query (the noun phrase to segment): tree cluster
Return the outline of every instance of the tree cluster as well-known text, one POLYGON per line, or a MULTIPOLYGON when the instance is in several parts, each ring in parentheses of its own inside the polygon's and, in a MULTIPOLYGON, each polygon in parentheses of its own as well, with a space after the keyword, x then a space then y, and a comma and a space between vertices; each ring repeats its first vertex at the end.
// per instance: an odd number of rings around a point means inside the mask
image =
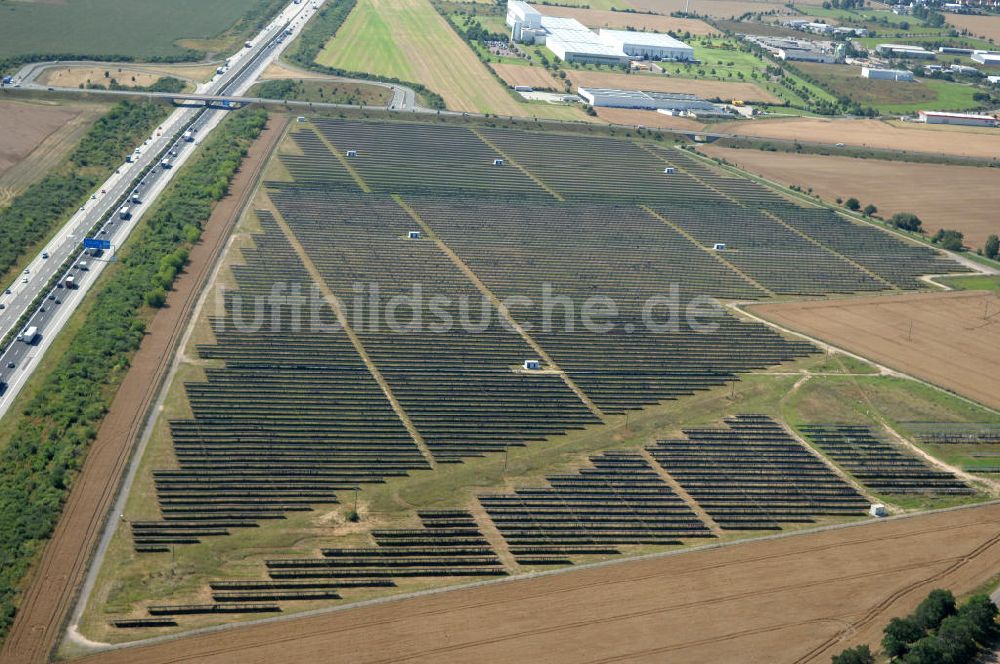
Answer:
MULTIPOLYGON (((971 664, 977 657, 981 648, 989 644, 996 636, 998 607, 985 595, 975 595, 959 608, 952 593, 946 590, 934 589, 909 616, 893 618, 885 628, 881 647, 893 663, 904 664, 971 664)), ((867 645, 846 650, 832 658, 832 664, 873 664, 874 658, 867 645)))

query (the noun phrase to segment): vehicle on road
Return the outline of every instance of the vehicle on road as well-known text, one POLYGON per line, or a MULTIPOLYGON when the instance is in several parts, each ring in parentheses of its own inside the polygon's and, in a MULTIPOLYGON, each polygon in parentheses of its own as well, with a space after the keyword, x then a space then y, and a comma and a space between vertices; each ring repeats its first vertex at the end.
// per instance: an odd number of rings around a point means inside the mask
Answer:
POLYGON ((48 259, 49 257, 49 253, 47 252, 43 252, 42 255, 42 259, 48 259))
POLYGON ((37 326, 28 326, 17 336, 17 340, 30 345, 34 343, 38 336, 39 332, 37 326))

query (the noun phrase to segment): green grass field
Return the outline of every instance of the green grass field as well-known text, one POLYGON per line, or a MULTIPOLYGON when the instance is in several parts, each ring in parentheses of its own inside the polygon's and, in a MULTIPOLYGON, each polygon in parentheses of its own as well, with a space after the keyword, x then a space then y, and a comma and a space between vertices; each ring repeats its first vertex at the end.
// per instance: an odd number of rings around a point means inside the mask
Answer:
POLYGON ((355 72, 363 72, 420 83, 443 97, 448 108, 454 110, 551 119, 582 120, 586 117, 579 109, 548 104, 525 104, 516 99, 479 59, 474 52, 427 0, 360 0, 335 37, 329 41, 317 57, 317 64, 355 72))
POLYGON ((340 103, 344 104, 385 106, 392 100, 392 91, 386 87, 370 84, 334 81, 320 81, 304 79, 284 79, 267 81, 255 84, 248 92, 248 96, 260 96, 269 98, 302 101, 317 103, 340 103))
POLYGON ((938 279, 939 282, 958 290, 969 290, 1000 291, 1000 276, 980 275, 970 275, 972 276, 950 277, 938 279))
POLYGON ((971 86, 942 80, 924 79, 913 82, 901 82, 865 79, 860 76, 860 67, 845 65, 833 65, 810 63, 795 63, 797 67, 822 83, 824 87, 838 96, 846 96, 860 104, 873 107, 884 113, 912 113, 919 109, 938 110, 960 110, 980 106, 973 98, 976 89, 971 86))
POLYGON ((183 55, 185 48, 222 47, 237 43, 255 28, 256 20, 242 20, 247 16, 261 17, 283 5, 283 0, 173 0, 167 3, 160 0, 64 0, 60 2, 0 2, 0 58, 32 54, 66 54, 102 56, 122 55, 142 59, 183 55), (213 40, 205 44, 200 40, 213 40))

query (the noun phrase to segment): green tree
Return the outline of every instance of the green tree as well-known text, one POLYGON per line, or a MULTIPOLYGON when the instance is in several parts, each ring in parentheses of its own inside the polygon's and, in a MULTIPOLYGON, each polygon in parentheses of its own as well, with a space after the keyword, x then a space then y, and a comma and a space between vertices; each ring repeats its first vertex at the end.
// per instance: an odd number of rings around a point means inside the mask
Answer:
POLYGON ((847 649, 838 655, 834 655, 832 659, 832 664, 874 664, 874 658, 868 646, 862 645, 854 648, 847 649))
POLYGON ((854 211, 858 211, 861 207, 860 201, 856 198, 852 197, 847 199, 844 205, 850 210, 854 211))
POLYGON ((995 234, 991 234, 986 241, 984 248, 984 255, 991 259, 996 259, 1000 253, 1000 238, 995 234))
POLYGON ((921 232, 922 222, 915 214, 908 212, 899 212, 892 215, 890 219, 890 223, 897 228, 914 232, 921 232))
POLYGON ((933 242, 939 244, 944 248, 953 251, 960 251, 963 249, 964 235, 959 231, 943 229, 939 229, 932 239, 933 242))
POLYGON ((928 636, 921 639, 914 644, 910 650, 900 661, 904 664, 946 664, 947 660, 947 654, 946 650, 939 640, 934 636, 928 636))
POLYGON ((929 594, 918 606, 913 615, 913 619, 919 627, 925 630, 935 630, 945 618, 957 613, 955 598, 951 591, 943 589, 934 589, 929 594))
POLYGON ((877 212, 878 210, 876 206, 872 204, 867 204, 863 209, 863 213, 867 216, 871 216, 877 212))
POLYGON ((970 661, 977 652, 977 646, 973 627, 968 619, 959 615, 955 615, 945 618, 941 623, 935 635, 947 654, 947 662, 954 664, 962 664, 970 661))
POLYGON ((970 598, 968 602, 959 609, 958 615, 966 618, 972 628, 974 637, 978 641, 983 642, 994 636, 997 630, 996 619, 999 610, 992 600, 987 595, 977 595, 970 598))
POLYGON ((906 653, 911 645, 924 636, 924 631, 912 617, 898 617, 892 619, 885 628, 882 646, 889 657, 898 657, 906 653))

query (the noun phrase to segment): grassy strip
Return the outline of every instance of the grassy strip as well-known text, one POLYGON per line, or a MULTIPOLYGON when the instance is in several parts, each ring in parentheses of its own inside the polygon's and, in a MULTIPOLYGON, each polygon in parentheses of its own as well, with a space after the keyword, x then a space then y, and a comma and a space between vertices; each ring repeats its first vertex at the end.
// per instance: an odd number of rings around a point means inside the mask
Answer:
POLYGON ((48 236, 55 226, 64 222, 97 186, 108 177, 137 142, 166 117, 164 107, 151 103, 139 104, 129 101, 123 101, 113 107, 87 132, 75 150, 58 168, 14 199, 10 206, 0 211, 0 274, 12 278, 9 272, 28 249, 48 236))
POLYGON ((155 211, 143 222, 134 240, 128 244, 119 267, 101 288, 82 327, 14 427, 9 445, 0 454, 0 551, 0 637, 5 636, 13 619, 18 586, 57 522, 66 495, 129 364, 130 358, 141 342, 151 310, 143 305, 163 303, 157 297, 170 285, 186 259, 189 246, 200 237, 202 224, 208 219, 214 203, 227 193, 229 184, 245 154, 266 123, 266 111, 243 110, 229 116, 192 164, 185 166, 155 211))
POLYGON ((430 108, 444 109, 445 105, 442 97, 421 84, 404 81, 391 77, 381 76, 364 72, 353 72, 318 64, 316 59, 327 42, 334 37, 356 5, 356 0, 329 0, 314 16, 304 28, 296 41, 287 52, 288 59, 305 68, 333 75, 404 85, 413 89, 423 98, 430 108))

